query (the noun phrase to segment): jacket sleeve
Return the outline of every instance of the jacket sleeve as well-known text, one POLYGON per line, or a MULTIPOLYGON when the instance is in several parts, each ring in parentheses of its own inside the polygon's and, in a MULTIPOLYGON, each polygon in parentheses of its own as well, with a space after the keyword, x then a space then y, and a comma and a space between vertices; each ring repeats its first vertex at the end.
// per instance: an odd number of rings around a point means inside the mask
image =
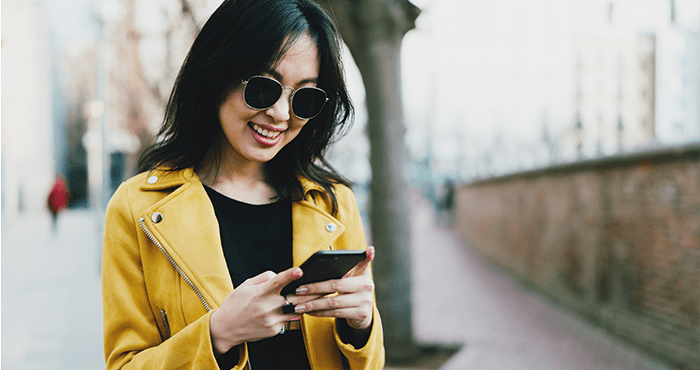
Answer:
MULTIPOLYGON (((343 342, 337 330, 338 326, 334 325, 334 335, 336 343, 342 354, 347 359, 351 369, 380 369, 384 367, 385 359, 385 352, 383 342, 383 330, 380 317, 375 298, 373 310, 373 320, 371 332, 366 344, 361 348, 356 348, 352 345, 343 342)), ((363 225, 359 210, 357 206, 353 192, 349 189, 344 189, 344 193, 339 202, 347 203, 340 207, 348 211, 348 216, 341 221, 346 225, 346 232, 349 238, 348 242, 350 249, 366 249, 367 245, 363 229, 363 225)))
MULTIPOLYGON (((209 328, 210 312, 191 323, 170 338, 164 341, 158 328, 158 321, 152 310, 145 281, 139 242, 139 229, 138 222, 130 210, 128 189, 123 183, 111 200, 107 208, 104 235, 102 266, 102 278, 104 333, 104 346, 107 370, 124 369, 219 369, 213 352, 209 328)), ((242 354, 240 363, 245 360, 242 354)))

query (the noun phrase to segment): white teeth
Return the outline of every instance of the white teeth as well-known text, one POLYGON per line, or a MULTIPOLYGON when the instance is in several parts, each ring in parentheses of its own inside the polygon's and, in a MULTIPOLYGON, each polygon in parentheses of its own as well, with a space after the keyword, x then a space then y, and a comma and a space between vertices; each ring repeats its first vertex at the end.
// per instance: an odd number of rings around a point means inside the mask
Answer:
POLYGON ((282 132, 280 131, 269 131, 265 129, 263 129, 257 125, 253 124, 252 128, 260 135, 270 139, 273 139, 277 137, 282 132))

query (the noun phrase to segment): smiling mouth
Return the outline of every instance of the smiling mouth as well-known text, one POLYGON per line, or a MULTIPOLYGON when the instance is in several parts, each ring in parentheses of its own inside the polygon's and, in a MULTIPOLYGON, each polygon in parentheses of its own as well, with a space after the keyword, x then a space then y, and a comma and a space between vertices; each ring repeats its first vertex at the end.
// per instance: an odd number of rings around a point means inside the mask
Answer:
POLYGON ((262 128, 256 124, 252 123, 249 123, 249 126, 259 135, 269 139, 274 139, 278 137, 283 131, 269 131, 265 129, 262 128))

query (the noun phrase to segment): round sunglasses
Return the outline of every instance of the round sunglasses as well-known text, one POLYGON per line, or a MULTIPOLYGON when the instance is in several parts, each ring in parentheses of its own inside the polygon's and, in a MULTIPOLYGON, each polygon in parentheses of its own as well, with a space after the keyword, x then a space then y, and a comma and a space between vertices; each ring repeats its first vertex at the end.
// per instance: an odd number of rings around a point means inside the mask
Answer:
POLYGON ((311 119, 318 115, 321 111, 328 99, 325 91, 317 87, 302 87, 298 89, 282 86, 280 82, 270 77, 257 75, 250 78, 242 82, 244 86, 244 100, 247 106, 256 110, 264 110, 273 106, 280 98, 284 89, 291 89, 290 104, 294 115, 300 119, 311 119))

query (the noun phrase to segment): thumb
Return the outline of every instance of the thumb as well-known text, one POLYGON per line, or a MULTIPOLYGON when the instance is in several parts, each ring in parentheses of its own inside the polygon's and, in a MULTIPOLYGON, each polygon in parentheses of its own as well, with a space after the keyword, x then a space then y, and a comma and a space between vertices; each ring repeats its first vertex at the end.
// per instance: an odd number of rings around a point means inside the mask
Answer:
POLYGON ((358 276, 364 274, 368 268, 371 262, 374 258, 376 254, 375 248, 373 246, 369 246, 366 250, 366 258, 356 266, 347 273, 344 277, 349 277, 358 276))
POLYGON ((246 280, 242 283, 239 287, 256 285, 264 283, 269 281, 277 276, 278 275, 273 272, 268 270, 260 274, 246 280))
POLYGON ((279 273, 279 274, 268 282, 270 291, 280 294, 282 290, 286 285, 295 280, 299 278, 303 275, 303 271, 298 267, 293 267, 291 268, 279 273))

